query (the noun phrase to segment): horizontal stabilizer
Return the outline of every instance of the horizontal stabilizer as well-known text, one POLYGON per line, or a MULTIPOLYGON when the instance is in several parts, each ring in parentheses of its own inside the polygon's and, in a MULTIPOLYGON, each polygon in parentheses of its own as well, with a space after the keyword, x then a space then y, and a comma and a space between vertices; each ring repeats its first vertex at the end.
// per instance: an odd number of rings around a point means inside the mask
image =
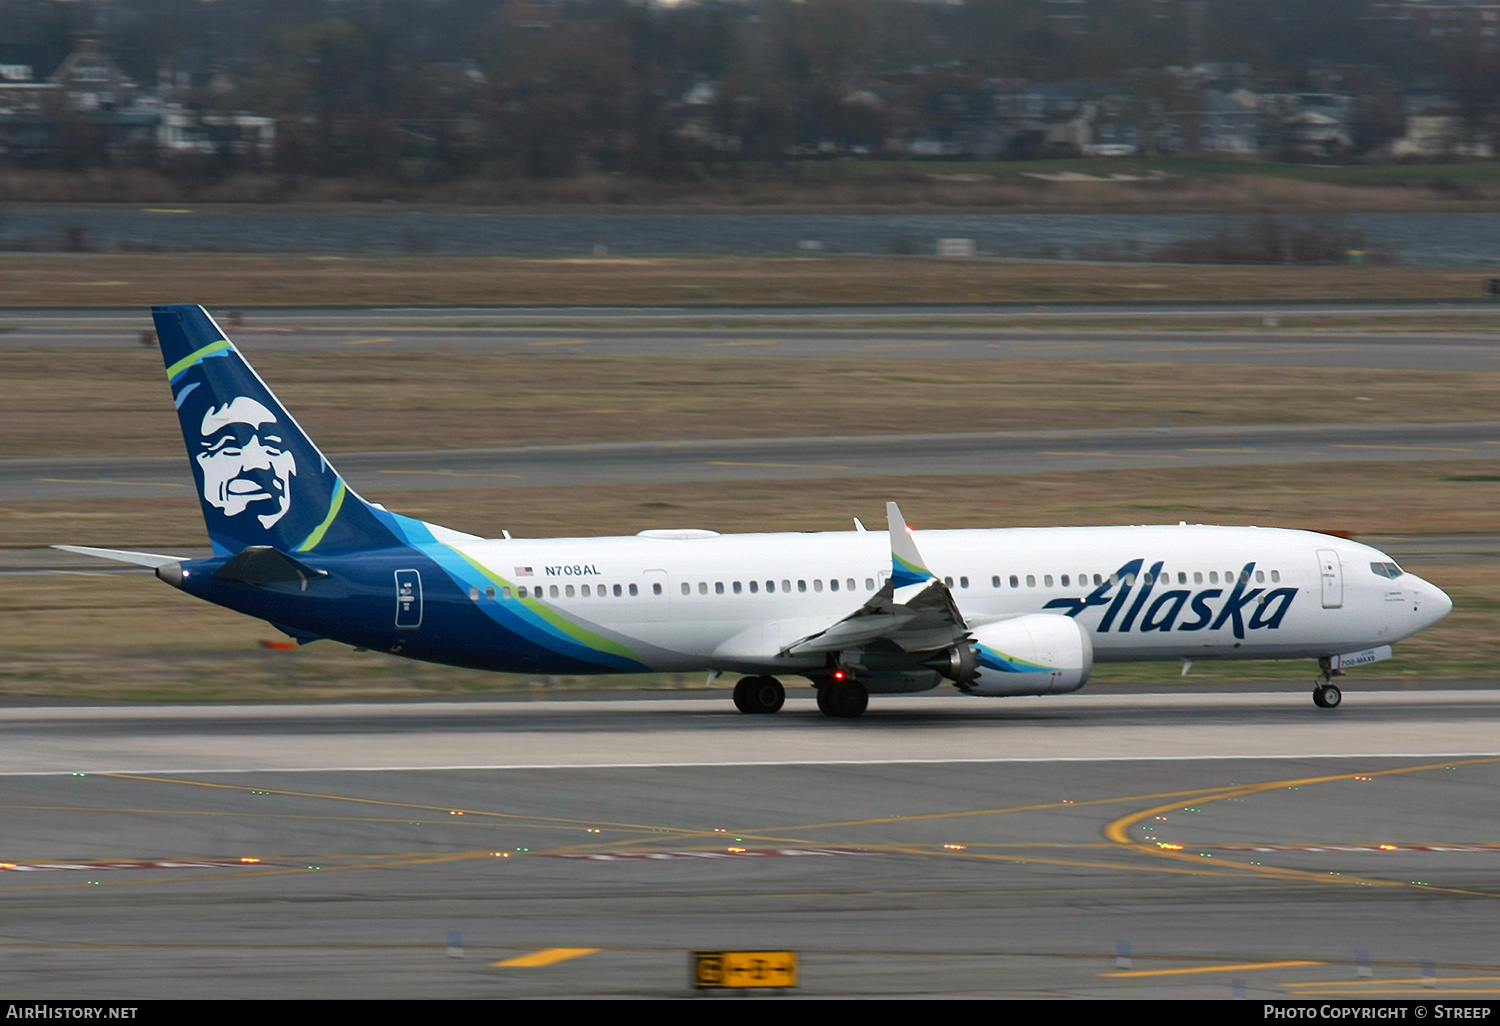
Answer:
POLYGON ((50 547, 60 550, 153 568, 183 561, 186 557, 146 553, 134 551, 57 544, 50 547))
POLYGON ((305 564, 287 554, 268 546, 252 546, 241 551, 211 574, 215 578, 260 586, 292 584, 305 591, 309 580, 327 576, 327 571, 319 570, 305 564))

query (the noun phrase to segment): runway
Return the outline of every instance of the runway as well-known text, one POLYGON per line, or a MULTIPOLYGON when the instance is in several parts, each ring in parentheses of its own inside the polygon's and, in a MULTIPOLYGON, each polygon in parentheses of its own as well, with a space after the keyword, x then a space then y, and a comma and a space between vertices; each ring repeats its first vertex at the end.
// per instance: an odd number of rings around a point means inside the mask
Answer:
MULTIPOLYGON (((356 490, 374 499, 386 492, 484 487, 649 483, 922 475, 1025 474, 1108 469, 1376 461, 1493 460, 1500 452, 1500 421, 1446 423, 1245 425, 1114 429, 1103 435, 1095 429, 772 438, 704 439, 502 448, 329 453, 329 458, 356 490)), ((0 460, 0 490, 11 500, 65 500, 158 496, 192 486, 182 456, 0 460)))
POLYGON ((690 950, 793 949, 801 954, 801 995, 1419 997, 1466 1001, 1500 992, 1496 872, 1500 852, 1484 809, 1500 777, 1497 691, 1357 693, 1331 714, 1300 694, 1082 695, 1014 702, 920 696, 875 703, 861 722, 833 723, 796 698, 778 717, 742 717, 719 699, 332 707, 17 709, 0 711, 5 771, 0 888, 7 913, 0 935, 9 992, 29 998, 246 997, 294 997, 687 996, 690 950))

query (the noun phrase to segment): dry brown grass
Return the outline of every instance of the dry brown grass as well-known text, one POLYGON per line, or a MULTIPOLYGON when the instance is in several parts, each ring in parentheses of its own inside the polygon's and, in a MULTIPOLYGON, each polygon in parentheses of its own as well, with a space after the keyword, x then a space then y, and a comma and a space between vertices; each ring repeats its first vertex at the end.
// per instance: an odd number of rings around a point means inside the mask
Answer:
POLYGON ((681 305, 728 304, 1075 302, 1435 298, 1481 299, 1487 269, 1405 268, 1375 266, 1251 267, 1142 264, 1019 263, 991 260, 942 261, 924 257, 719 257, 532 259, 505 257, 334 257, 195 254, 86 254, 0 257, 0 307, 65 306, 143 306, 164 302, 197 302, 216 308, 263 305, 681 305))
MULTIPOLYGON (((646 439, 897 433, 913 431, 913 410, 921 410, 920 431, 965 430, 1271 423, 1492 419, 1500 405, 1500 373, 1342 369, 1331 379, 1303 368, 1017 359, 912 359, 880 349, 840 358, 712 357, 697 346, 674 358, 589 356, 587 347, 547 348, 520 354, 398 352, 368 346, 308 351, 269 350, 254 357, 258 369, 325 451, 498 446, 646 439), (403 411, 398 419, 386 413, 396 402, 403 411)), ((0 439, 9 458, 29 456, 180 454, 182 443, 156 351, 123 339, 119 350, 0 351, 0 439)))

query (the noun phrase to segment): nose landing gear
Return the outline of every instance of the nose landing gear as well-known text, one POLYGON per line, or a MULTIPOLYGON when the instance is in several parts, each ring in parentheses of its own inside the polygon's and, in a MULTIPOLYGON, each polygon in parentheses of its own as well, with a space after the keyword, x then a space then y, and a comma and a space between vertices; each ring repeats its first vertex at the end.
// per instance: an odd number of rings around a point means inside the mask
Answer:
POLYGON ((1343 675, 1343 671, 1332 669, 1332 658, 1324 656, 1319 661, 1322 675, 1319 683, 1316 683, 1313 692, 1313 700, 1315 705, 1320 708, 1337 708, 1341 701, 1341 690, 1331 682, 1331 677, 1343 675))
POLYGON ((1341 703, 1341 690, 1336 686, 1330 683, 1324 683, 1315 687, 1313 691, 1313 700, 1316 706, 1323 708, 1335 708, 1341 703))

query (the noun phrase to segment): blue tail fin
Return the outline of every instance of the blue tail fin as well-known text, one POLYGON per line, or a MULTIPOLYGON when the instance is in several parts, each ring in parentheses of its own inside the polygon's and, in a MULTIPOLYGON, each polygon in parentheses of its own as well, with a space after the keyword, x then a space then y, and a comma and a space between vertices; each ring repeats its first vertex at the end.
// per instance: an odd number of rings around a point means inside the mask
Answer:
POLYGON ((269 545, 284 552, 343 550, 396 544, 396 538, 373 509, 354 494, 204 309, 196 305, 154 306, 153 316, 211 542, 217 553, 235 553, 249 546, 269 545))

